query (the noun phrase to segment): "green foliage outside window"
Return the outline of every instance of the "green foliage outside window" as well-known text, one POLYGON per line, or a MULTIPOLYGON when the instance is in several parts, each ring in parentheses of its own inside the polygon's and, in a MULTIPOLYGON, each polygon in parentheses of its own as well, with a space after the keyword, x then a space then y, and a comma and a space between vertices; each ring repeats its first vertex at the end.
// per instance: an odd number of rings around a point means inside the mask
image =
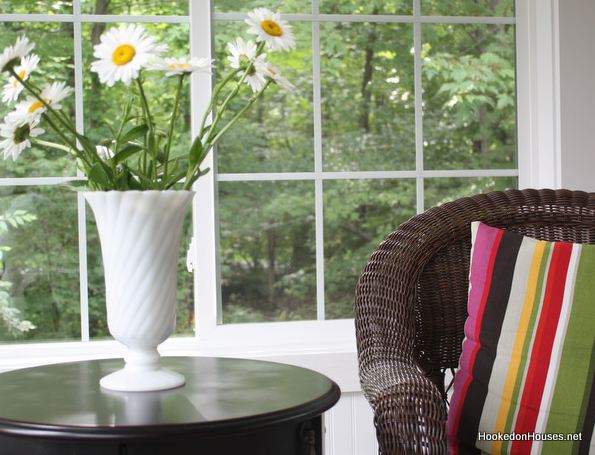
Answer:
MULTIPOLYGON (((320 23, 323 171, 415 170, 415 104, 412 24, 324 22, 320 23)), ((422 58, 424 169, 516 169, 514 30, 513 25, 422 24, 422 58)), ((316 276, 314 181, 219 182, 220 260, 224 323, 314 319, 316 315, 316 276)), ((37 219, 9 231, 0 241, 12 249, 5 252, 3 281, 11 281, 10 304, 37 328, 16 335, 18 340, 73 339, 80 337, 77 208, 75 194, 59 187, 3 187, 0 193, 0 215, 19 208, 37 219)), ((399 224, 416 213, 416 181, 410 178, 329 180, 323 181, 325 310, 327 318, 352 317, 355 283, 368 257, 378 243, 399 224)), ((298 43, 296 52, 275 54, 276 62, 298 90, 291 95, 279 90, 268 93, 221 143, 217 155, 218 173, 265 172, 310 172, 314 170, 312 62, 312 23, 292 22, 298 43)), ((44 68, 58 79, 68 72, 73 82, 73 26, 67 23, 5 23, 0 24, 0 49, 26 31, 44 56, 44 68)), ((103 90, 89 70, 92 47, 103 31, 105 23, 83 23, 85 129, 88 135, 100 134, 101 118, 118 118, 124 88, 103 90)), ((431 178, 424 181, 426 207, 469 194, 516 186, 515 177, 484 177, 480 178, 431 178)), ((103 296, 103 276, 98 239, 90 211, 87 215, 90 337, 107 337, 103 296)), ((28 149, 29 160, 1 163, 0 177, 61 176, 74 174, 75 165, 51 150, 28 149)), ((187 15, 185 1, 83 0, 84 13, 187 15)), ((321 0, 322 14, 411 14, 410 1, 378 2, 347 0, 321 0)), ((446 2, 422 0, 422 14, 512 15, 511 0, 456 0, 450 13, 440 9, 446 2)), ((185 271, 185 252, 191 231, 188 217, 180 254, 178 333, 193 333, 193 294, 192 275, 185 271)), ((289 13, 311 13, 309 0, 256 1, 214 0, 216 12, 247 11, 259 5, 289 13)), ((0 0, 1 12, 69 13, 66 2, 40 2, 36 0, 0 0), (4 7, 18 3, 13 12, 4 7)), ((173 49, 188 50, 188 26, 183 24, 146 24, 146 28, 173 49)), ((226 66, 225 44, 243 24, 237 21, 216 21, 216 65, 226 66)), ((182 149, 190 139, 189 93, 184 93, 185 126, 178 131, 177 145, 182 149)), ((171 106, 173 92, 156 85, 148 89, 159 95, 165 110, 171 106)), ((14 335, 0 325, 0 340, 13 341, 14 335)), ((66 107, 74 118, 73 103, 66 107)))

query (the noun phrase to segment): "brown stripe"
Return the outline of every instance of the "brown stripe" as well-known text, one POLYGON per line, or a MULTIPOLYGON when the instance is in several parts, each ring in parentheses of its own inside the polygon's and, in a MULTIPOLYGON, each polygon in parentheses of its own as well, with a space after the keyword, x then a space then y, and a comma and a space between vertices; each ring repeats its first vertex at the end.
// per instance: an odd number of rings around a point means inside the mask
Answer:
POLYGON ((479 340, 481 347, 478 352, 473 367, 472 374, 473 378, 466 395, 461 415, 458 431, 458 435, 461 449, 465 448, 470 453, 481 453, 470 449, 475 446, 478 434, 478 428, 488 390, 487 387, 492 371, 499 339, 513 281, 516 260, 523 236, 510 231, 504 231, 494 265, 491 285, 482 320, 479 340))

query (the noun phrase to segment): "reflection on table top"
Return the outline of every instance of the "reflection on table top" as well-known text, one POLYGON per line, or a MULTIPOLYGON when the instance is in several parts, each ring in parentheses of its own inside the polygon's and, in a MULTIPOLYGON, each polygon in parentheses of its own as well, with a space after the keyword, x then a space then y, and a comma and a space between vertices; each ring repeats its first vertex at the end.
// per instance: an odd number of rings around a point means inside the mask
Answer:
POLYGON ((239 359, 196 357, 163 357, 162 362, 165 367, 183 374, 186 378, 186 386, 163 392, 135 392, 127 393, 106 391, 99 387, 99 378, 122 367, 123 361, 119 359, 98 360, 50 365, 8 372, 0 375, 0 433, 19 433, 21 429, 38 430, 45 434, 55 431, 88 434, 111 434, 152 432, 232 430, 236 427, 255 427, 293 419, 307 418, 318 415, 336 403, 340 394, 338 386, 325 376, 307 369, 277 363, 239 359))

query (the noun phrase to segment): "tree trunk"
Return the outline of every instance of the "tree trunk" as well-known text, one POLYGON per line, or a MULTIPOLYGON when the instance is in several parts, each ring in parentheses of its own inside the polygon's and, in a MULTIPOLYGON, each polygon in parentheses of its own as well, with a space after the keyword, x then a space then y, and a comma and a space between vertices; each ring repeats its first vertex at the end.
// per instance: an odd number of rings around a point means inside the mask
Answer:
MULTIPOLYGON (((97 45, 100 41, 100 37, 104 32, 106 27, 106 23, 95 22, 92 27, 91 37, 93 46, 97 45)), ((109 6, 110 0, 95 0, 95 10, 94 14, 98 15, 107 14, 109 13, 109 6)), ((91 73, 91 83, 92 93, 96 94, 95 99, 100 99, 101 85, 96 73, 91 73)), ((87 120, 89 129, 91 129, 95 126, 93 120, 92 116, 88 116, 87 120)))
MULTIPOLYGON (((365 56, 364 69, 361 88, 362 104, 362 110, 360 116, 359 125, 367 134, 370 130, 370 111, 371 95, 372 95, 370 86, 373 75, 373 61, 375 52, 374 49, 377 38, 376 30, 376 24, 368 24, 371 30, 368 36, 366 49, 365 50, 365 56)), ((377 14, 376 8, 372 14, 377 14)))
POLYGON ((490 129, 487 124, 487 106, 485 103, 480 106, 479 113, 479 122, 480 144, 480 148, 482 160, 488 159, 490 151, 490 139, 489 137, 490 129))
POLYGON ((276 266, 275 256, 276 254, 276 237, 274 227, 266 230, 267 242, 267 271, 268 293, 268 302, 271 308, 274 308, 276 302, 275 300, 275 296, 276 266))

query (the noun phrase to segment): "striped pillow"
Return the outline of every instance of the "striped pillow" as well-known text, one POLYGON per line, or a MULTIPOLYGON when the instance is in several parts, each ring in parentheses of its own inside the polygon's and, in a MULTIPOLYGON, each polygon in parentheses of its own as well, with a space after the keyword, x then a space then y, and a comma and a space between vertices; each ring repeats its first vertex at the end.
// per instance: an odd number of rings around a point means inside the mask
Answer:
POLYGON ((540 241, 512 232, 494 228, 475 221, 472 225, 472 244, 468 309, 469 315, 465 324, 465 337, 447 421, 449 454, 486 453, 543 454, 595 454, 593 431, 595 420, 595 390, 594 385, 595 349, 595 245, 540 241))

